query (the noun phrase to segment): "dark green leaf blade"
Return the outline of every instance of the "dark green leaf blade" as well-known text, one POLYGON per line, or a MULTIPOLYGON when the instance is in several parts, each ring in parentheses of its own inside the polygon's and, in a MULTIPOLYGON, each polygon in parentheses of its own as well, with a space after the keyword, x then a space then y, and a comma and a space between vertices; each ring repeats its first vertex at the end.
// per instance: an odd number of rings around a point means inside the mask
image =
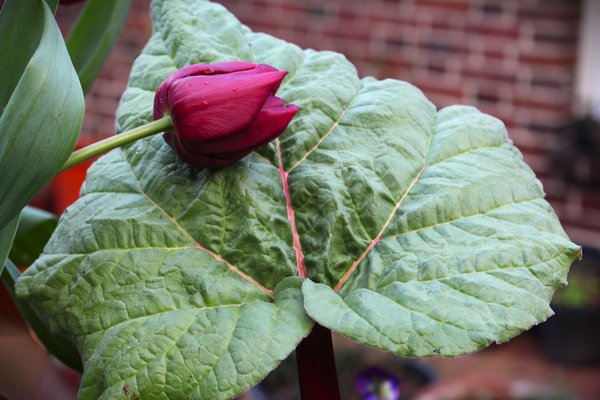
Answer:
POLYGON ((112 48, 124 26, 131 4, 131 0, 88 0, 82 12, 67 39, 67 48, 80 80, 83 92, 87 93, 104 66, 112 48))
POLYGON ((52 214, 43 210, 27 206, 21 212, 21 216, 19 225, 10 253, 10 258, 16 265, 23 266, 29 266, 37 259, 42 252, 43 248, 50 238, 57 225, 57 218, 52 214))
POLYGON ((55 13, 58 7, 59 1, 61 0, 46 0, 46 2, 50 10, 54 13, 55 13))
POLYGON ((0 227, 9 222, 25 205, 36 192, 56 173, 73 149, 82 123, 84 107, 83 95, 75 72, 68 56, 62 37, 51 12, 43 0, 9 1, 2 11, 0 26, 10 25, 12 34, 26 38, 28 45, 23 48, 4 41, 10 48, 5 48, 2 59, 10 59, 9 64, 2 64, 1 75, 12 83, 7 90, 2 90, 2 113, 0 117, 0 227), (37 31, 31 27, 42 27, 37 43, 29 37, 37 31), (13 51, 19 65, 25 64, 19 68, 8 67, 13 58, 13 51), (16 27, 11 25, 13 16, 22 18, 16 27), (29 47, 34 47, 33 53, 29 47))
POLYGON ((2 39, 0 50, 8 56, 0 57, 0 68, 3 78, 3 83, 0 87, 0 116, 3 112, 33 55, 38 47, 44 26, 42 23, 32 24, 27 28, 27 34, 24 34, 24 26, 23 21, 44 21, 44 10, 38 0, 27 0, 19 1, 11 0, 6 2, 0 11, 0 35, 2 39), (19 42, 19 46, 13 45, 19 42))
POLYGON ((0 275, 3 270, 12 245, 19 222, 19 218, 18 214, 15 218, 2 228, 0 228, 0 275))

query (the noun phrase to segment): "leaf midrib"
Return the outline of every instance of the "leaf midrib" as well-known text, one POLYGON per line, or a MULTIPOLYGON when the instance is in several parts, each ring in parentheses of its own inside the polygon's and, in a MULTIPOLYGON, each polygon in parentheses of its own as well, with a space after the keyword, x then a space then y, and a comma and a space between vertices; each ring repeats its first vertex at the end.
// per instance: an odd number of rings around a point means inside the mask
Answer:
POLYGON ((132 176, 140 188, 139 195, 143 196, 149 202, 167 218, 185 237, 193 243, 195 248, 205 252, 210 255, 218 261, 224 263, 232 271, 239 275, 243 279, 254 285, 258 289, 272 298, 274 298, 273 291, 267 288, 237 267, 226 260, 220 255, 208 249, 201 244, 188 232, 181 226, 175 218, 168 213, 144 191, 142 185, 126 155, 122 149, 119 149, 121 156, 125 159, 125 163, 128 167, 132 176))
POLYGON ((292 205, 291 194, 288 182, 288 173, 285 171, 282 158, 281 145, 279 138, 276 138, 275 143, 279 166, 278 170, 281 178, 282 188, 284 194, 286 206, 287 216, 292 233, 293 243, 294 249, 296 253, 296 259, 298 274, 302 279, 306 278, 306 270, 304 262, 304 255, 302 249, 301 239, 295 222, 295 212, 292 205))
MULTIPOLYGON (((428 229, 433 229, 440 226, 452 224, 467 219, 481 217, 493 217, 489 215, 489 214, 502 208, 517 205, 533 202, 540 199, 539 195, 534 197, 524 199, 502 204, 479 213, 464 215, 446 221, 442 221, 434 224, 423 226, 394 234, 387 236, 381 238, 382 241, 416 233, 428 229)), ((549 232, 543 232, 546 234, 549 232)))
POLYGON ((183 308, 162 311, 155 313, 150 314, 142 315, 124 320, 108 326, 89 332, 83 332, 81 336, 88 336, 93 335, 100 332, 105 332, 111 329, 123 324, 128 324, 140 320, 157 317, 168 314, 173 313, 189 311, 200 312, 209 310, 214 309, 234 307, 241 307, 245 305, 242 303, 233 303, 231 304, 224 304, 212 306, 204 306, 198 307, 190 306, 183 308))
POLYGON ((334 292, 339 292, 345 283, 357 268, 361 261, 365 258, 381 239, 381 237, 391 222, 403 203, 428 167, 428 160, 432 142, 435 135, 435 127, 434 131, 430 133, 426 149, 423 155, 424 164, 413 179, 391 212, 389 216, 376 236, 359 256, 351 265, 344 275, 340 279, 334 288, 334 292))

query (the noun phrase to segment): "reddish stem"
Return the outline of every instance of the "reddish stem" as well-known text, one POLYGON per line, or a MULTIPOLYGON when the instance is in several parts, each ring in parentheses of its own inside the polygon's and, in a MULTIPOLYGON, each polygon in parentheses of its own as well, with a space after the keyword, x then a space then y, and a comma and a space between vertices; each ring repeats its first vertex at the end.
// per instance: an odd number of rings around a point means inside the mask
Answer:
POLYGON ((340 400, 340 395, 333 348, 330 330, 317 324, 316 323, 312 331, 299 345, 296 350, 297 362, 301 396, 301 400, 340 400))

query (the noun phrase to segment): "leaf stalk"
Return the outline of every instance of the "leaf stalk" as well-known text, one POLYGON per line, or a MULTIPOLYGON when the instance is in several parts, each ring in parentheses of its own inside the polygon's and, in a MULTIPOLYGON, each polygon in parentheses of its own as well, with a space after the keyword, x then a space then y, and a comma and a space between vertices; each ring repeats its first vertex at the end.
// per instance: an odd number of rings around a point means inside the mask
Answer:
POLYGON ((320 325, 315 324, 313 329, 309 335, 300 343, 296 350, 298 372, 301 396, 301 400, 341 400, 332 341, 330 330, 320 325))

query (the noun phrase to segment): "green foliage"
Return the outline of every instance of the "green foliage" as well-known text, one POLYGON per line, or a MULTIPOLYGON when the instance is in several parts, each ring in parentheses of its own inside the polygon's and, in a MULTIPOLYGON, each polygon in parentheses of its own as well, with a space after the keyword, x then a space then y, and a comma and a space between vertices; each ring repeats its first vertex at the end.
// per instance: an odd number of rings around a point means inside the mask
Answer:
POLYGON ((503 123, 470 107, 451 107, 438 111, 415 86, 394 80, 359 79, 352 64, 338 53, 305 50, 267 35, 250 32, 221 6, 206 1, 158 0, 153 2, 154 34, 136 62, 117 114, 121 132, 151 121, 154 90, 169 73, 191 63, 250 59, 290 71, 278 94, 301 109, 282 137, 229 168, 211 171, 183 164, 159 136, 111 152, 91 167, 81 198, 62 219, 44 254, 18 283, 18 294, 44 312, 56 330, 73 336, 83 356, 85 367, 81 399, 126 397, 126 392, 153 399, 220 399, 233 397, 255 384, 282 360, 310 330, 312 319, 361 343, 407 355, 459 355, 511 337, 552 314, 548 303, 555 288, 564 284, 568 267, 581 250, 568 240, 549 205, 543 199, 542 187, 507 137, 503 123), (296 235, 289 215, 295 216, 296 235))
POLYGON ((131 5, 131 0, 88 0, 83 11, 69 35, 67 42, 67 47, 73 63, 79 77, 84 93, 88 92, 105 63, 113 46, 122 30, 131 5))
POLYGON ((13 242, 14 237, 19 223, 19 214, 15 218, 2 228, 0 228, 0 275, 4 269, 5 263, 13 242))
POLYGON ((46 2, 50 10, 54 13, 56 12, 58 5, 58 4, 60 0, 46 0, 46 2))
POLYGON ((566 308, 592 309, 600 307, 600 276, 598 261, 599 259, 597 255, 583 260, 571 269, 568 279, 568 286, 558 290, 552 300, 552 304, 566 308), (596 264, 592 263, 596 260, 596 264))
POLYGON ((20 266, 29 266, 38 258, 57 225, 57 220, 54 215, 45 211, 32 207, 27 206, 22 210, 19 224, 10 253, 10 257, 13 262, 20 266))
MULTIPOLYGON (((338 294, 327 286, 306 281, 303 288, 306 310, 316 321, 356 341, 404 355, 419 356, 439 355, 452 356, 471 352, 495 342, 504 342, 553 314, 548 304, 556 288, 565 284, 567 271, 573 259, 580 255, 580 249, 568 240, 551 208, 543 198, 542 188, 530 169, 523 163, 520 153, 509 143, 504 126, 500 121, 467 107, 450 107, 439 111, 430 119, 436 123, 420 133, 424 136, 410 158, 416 162, 394 197, 396 209, 387 225, 378 225, 379 234, 371 251, 360 254, 352 265, 357 268, 347 279, 338 294)), ((410 131, 409 136, 415 141, 418 133, 410 131)))
POLYGON ((84 109, 83 95, 75 72, 69 58, 59 29, 50 10, 44 0, 8 0, 0 13, 0 35, 2 39, 0 50, 5 56, 0 57, 0 74, 4 82, 0 87, 0 228, 12 220, 38 190, 56 173, 73 149, 81 126, 84 109))
POLYGON ((47 350, 66 365, 75 370, 82 371, 81 359, 77 350, 69 339, 60 334, 54 335, 50 332, 47 321, 42 317, 25 302, 18 298, 15 293, 15 282, 20 278, 20 272, 10 259, 6 261, 5 269, 1 272, 1 279, 7 291, 13 300, 21 315, 27 322, 29 326, 35 333, 38 339, 44 346, 47 350))

